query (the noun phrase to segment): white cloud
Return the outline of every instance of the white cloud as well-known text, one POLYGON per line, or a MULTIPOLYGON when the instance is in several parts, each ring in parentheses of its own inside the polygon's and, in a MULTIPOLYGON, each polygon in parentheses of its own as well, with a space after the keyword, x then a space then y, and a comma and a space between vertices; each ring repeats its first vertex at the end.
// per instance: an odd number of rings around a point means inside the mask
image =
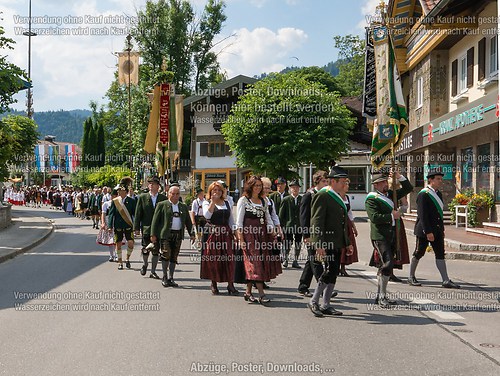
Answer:
POLYGON ((363 29, 368 26, 369 26, 370 18, 371 16, 372 18, 375 14, 376 7, 380 4, 380 0, 366 0, 362 7, 361 8, 361 14, 363 15, 363 19, 358 23, 357 27, 361 29, 363 29))
POLYGON ((246 27, 235 31, 236 39, 226 41, 219 56, 219 59, 222 69, 226 71, 230 78, 238 74, 243 74, 251 76, 260 74, 266 72, 275 72, 281 70, 291 63, 289 59, 293 52, 301 47, 308 39, 306 33, 302 30, 294 28, 284 28, 280 29, 275 32, 269 29, 261 27, 250 31, 246 27))
MULTIPOLYGON (((94 99, 102 102, 102 97, 112 81, 117 59, 112 53, 123 49, 125 39, 125 35, 116 36, 110 35, 101 36, 83 35, 72 35, 68 36, 54 35, 50 36, 39 35, 32 38, 32 63, 31 76, 33 83, 33 93, 34 107, 36 111, 61 108, 87 108, 89 100, 94 99)), ((45 8, 42 14, 33 10, 33 16, 47 15, 86 16, 122 16, 126 14, 136 15, 131 2, 126 8, 117 2, 113 2, 113 8, 101 12, 97 1, 93 0, 82 3, 73 2, 71 7, 61 11, 45 8)), ((27 37, 14 34, 14 14, 26 15, 22 12, 17 12, 12 9, 4 9, 4 24, 7 35, 16 40, 15 49, 8 52, 9 60, 27 71, 27 37)), ((80 27, 90 33, 99 29, 110 31, 112 27, 124 29, 127 25, 123 23, 106 24, 100 22, 93 24, 83 22, 82 24, 61 24, 62 28, 74 29, 80 27)), ((24 110, 25 92, 17 94, 18 103, 12 107, 24 110)), ((57 26, 40 24, 31 27, 44 28, 57 26)), ((15 26, 27 27, 25 24, 15 26)))
POLYGON ((250 0, 250 3, 258 8, 262 8, 265 4, 268 1, 266 0, 250 0))

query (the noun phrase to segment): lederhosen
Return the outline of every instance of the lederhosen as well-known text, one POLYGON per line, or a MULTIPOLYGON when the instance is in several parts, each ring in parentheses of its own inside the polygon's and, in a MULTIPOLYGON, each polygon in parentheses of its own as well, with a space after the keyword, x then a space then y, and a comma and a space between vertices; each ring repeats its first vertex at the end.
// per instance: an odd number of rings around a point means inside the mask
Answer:
MULTIPOLYGON (((180 249, 183 238, 183 233, 184 229, 182 228, 179 230, 170 230, 168 239, 162 239, 160 242, 161 255, 160 256, 161 260, 164 260, 176 263, 177 264, 178 256, 180 252, 180 249)), ((180 217, 180 211, 175 211, 177 212, 173 212, 173 217, 180 217)))

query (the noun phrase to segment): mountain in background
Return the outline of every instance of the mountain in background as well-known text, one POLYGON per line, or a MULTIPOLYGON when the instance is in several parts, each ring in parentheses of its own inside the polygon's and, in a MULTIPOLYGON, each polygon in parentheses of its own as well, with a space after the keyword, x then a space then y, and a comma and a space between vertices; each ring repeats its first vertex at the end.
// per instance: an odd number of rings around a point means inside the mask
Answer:
MULTIPOLYGON (((56 137, 55 141, 60 142, 64 142, 80 144, 83 134, 83 122, 93 113, 89 110, 71 110, 47 111, 35 112, 34 119, 38 126, 38 130, 42 139, 47 135, 51 135, 56 137)), ((12 111, 0 115, 0 118, 11 114, 16 115, 26 116, 25 111, 12 111)))
MULTIPOLYGON (((337 76, 339 72, 338 64, 342 61, 338 60, 335 62, 330 62, 327 64, 321 67, 319 67, 328 73, 330 73, 333 77, 337 76)), ((280 71, 279 73, 287 73, 299 69, 303 67, 290 66, 292 67, 287 67, 280 71)), ((260 80, 268 76, 268 73, 263 73, 260 75, 256 75, 253 77, 260 80)))

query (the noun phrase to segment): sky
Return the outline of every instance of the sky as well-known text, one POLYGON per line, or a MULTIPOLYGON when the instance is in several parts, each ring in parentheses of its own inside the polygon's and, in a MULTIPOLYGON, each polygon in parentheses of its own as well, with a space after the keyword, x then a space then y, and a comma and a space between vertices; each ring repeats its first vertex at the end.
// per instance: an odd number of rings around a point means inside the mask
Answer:
MULTIPOLYGON (((88 109, 91 99, 101 104, 106 102, 104 95, 112 81, 117 62, 116 52, 123 50, 127 28, 127 17, 134 17, 139 9, 143 10, 146 0, 32 0, 32 29, 39 29, 38 35, 31 38, 31 76, 33 83, 33 107, 35 111, 88 109), (70 35, 58 35, 53 32, 57 27, 70 35)), ((334 47, 333 36, 351 34, 363 36, 367 17, 372 14, 380 0, 227 0, 225 11, 227 19, 219 38, 226 40, 217 46, 220 65, 229 78, 241 74, 250 76, 279 71, 287 66, 322 66, 337 59, 338 52, 334 47)), ((28 37, 21 34, 28 28, 29 0, 0 0, 1 24, 4 28, 5 36, 15 41, 14 50, 1 50, 1 54, 6 55, 9 61, 27 71, 28 61, 28 37)), ((19 110, 25 110, 26 92, 21 92, 14 97, 19 101, 10 107, 19 110)), ((206 0, 190 0, 199 15, 202 10, 206 0)))

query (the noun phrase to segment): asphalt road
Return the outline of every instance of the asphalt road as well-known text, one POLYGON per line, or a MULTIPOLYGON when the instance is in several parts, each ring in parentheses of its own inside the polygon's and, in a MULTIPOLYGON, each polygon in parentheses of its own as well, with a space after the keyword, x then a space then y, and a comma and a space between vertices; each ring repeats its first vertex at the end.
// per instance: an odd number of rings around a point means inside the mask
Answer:
MULTIPOLYGON (((128 375, 252 374, 413 375, 498 375, 500 371, 500 304, 497 299, 500 292, 500 264, 448 260, 449 273, 452 279, 462 284, 462 290, 441 289, 433 255, 428 253, 421 262, 416 276, 425 284, 419 288, 397 283, 389 283, 389 290, 400 305, 389 311, 372 306, 376 270, 367 266, 370 250, 368 223, 358 223, 360 262, 347 268, 352 277, 339 277, 337 287, 339 294, 333 305, 345 314, 341 317, 315 318, 306 307, 307 300, 295 293, 301 271, 289 268, 272 283, 267 295, 274 300, 267 306, 246 303, 241 296, 211 295, 209 281, 200 280, 197 256, 184 241, 176 278, 180 288, 163 288, 160 282, 140 275, 139 241, 133 254, 132 270, 117 271, 117 264, 108 262, 107 248, 95 244, 96 232, 89 221, 82 221, 58 212, 42 209, 28 209, 53 219, 56 226, 54 233, 43 243, 30 251, 0 265, 0 373, 7 375, 128 375)), ((406 276, 406 269, 395 273, 401 277, 406 276)))

